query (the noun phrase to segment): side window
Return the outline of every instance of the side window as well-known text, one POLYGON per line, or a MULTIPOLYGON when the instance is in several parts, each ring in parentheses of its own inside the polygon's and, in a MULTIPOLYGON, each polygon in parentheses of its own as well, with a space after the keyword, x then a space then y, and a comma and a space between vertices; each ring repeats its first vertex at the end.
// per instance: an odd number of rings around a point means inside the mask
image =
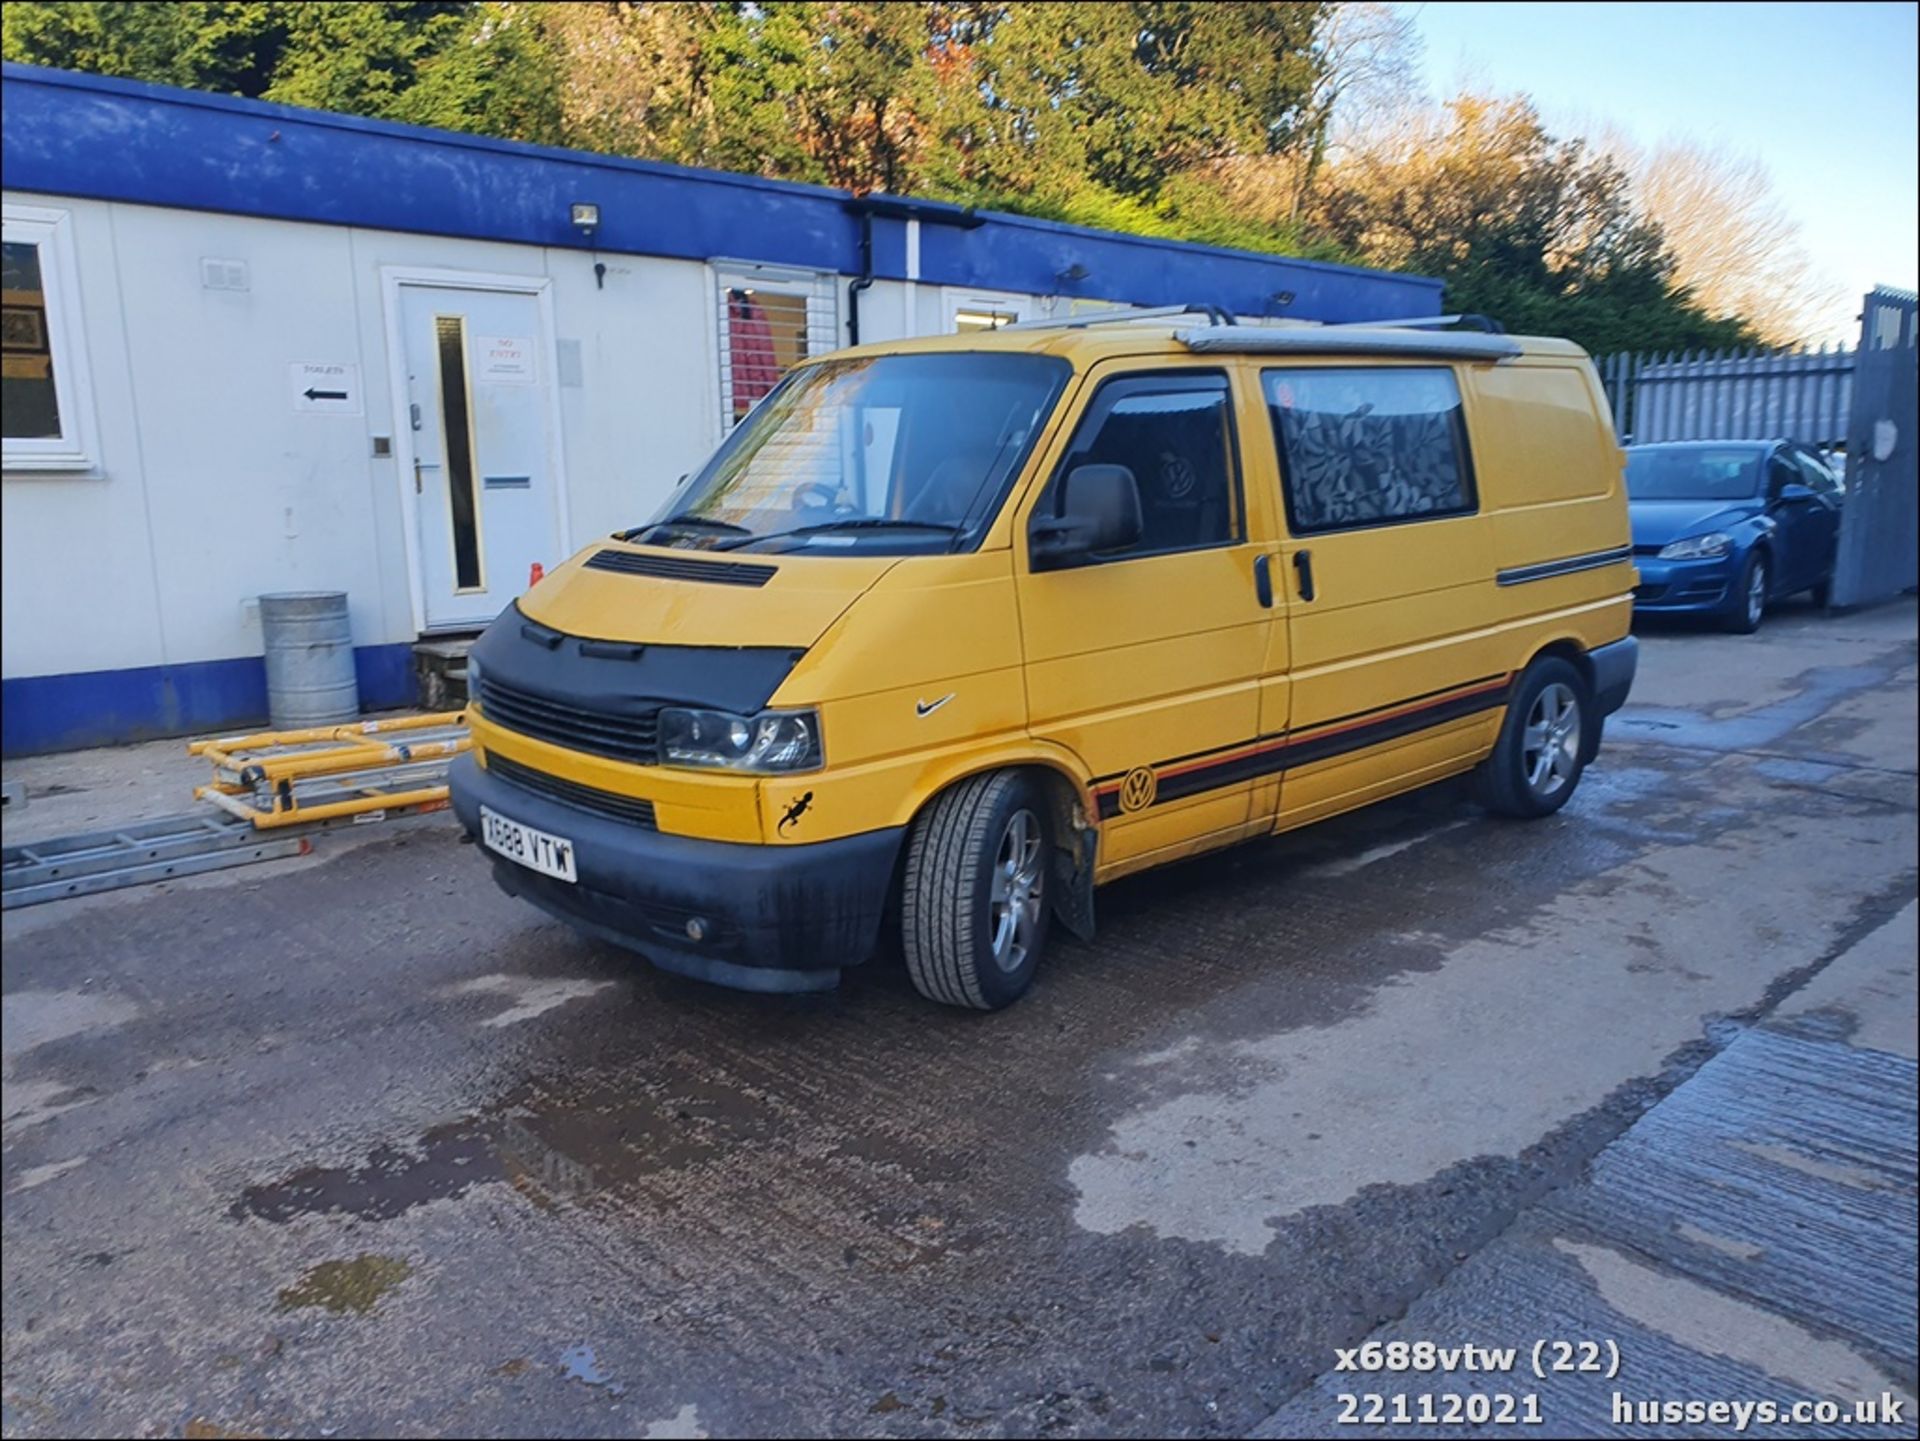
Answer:
POLYGON ((1777 498, 1785 485, 1804 482, 1803 476, 1785 452, 1776 452, 1769 458, 1767 474, 1766 491, 1768 499, 1777 498))
POLYGON ((1282 464, 1286 509, 1293 533, 1305 534, 1472 513, 1476 500, 1458 384, 1450 369, 1397 368, 1275 369, 1263 371, 1263 384, 1282 464))
POLYGON ((68 212, 9 205, 5 206, 3 255, 4 323, 4 381, 0 388, 6 470, 80 470, 94 464, 92 400, 78 315, 77 275, 68 212))
POLYGON ((718 335, 720 351, 721 433, 729 431, 801 361, 837 348, 836 283, 829 277, 806 278, 802 273, 784 272, 773 277, 729 269, 718 269, 718 335))
POLYGON ((986 305, 958 307, 953 316, 953 329, 955 333, 964 333, 995 330, 1017 322, 1021 317, 1017 310, 986 305))
MULTIPOLYGON (((1106 561, 1219 546, 1237 541, 1242 533, 1229 385, 1225 375, 1215 372, 1180 372, 1121 377, 1105 382, 1090 403, 1057 476, 1084 465, 1121 465, 1131 471, 1139 488, 1143 530, 1136 546, 1101 556, 1106 561)), ((1046 514, 1059 493, 1056 483, 1040 501, 1040 512, 1046 514)))
POLYGON ((1839 487, 1833 475, 1819 459, 1807 452, 1797 452, 1794 457, 1803 475, 1804 482, 1818 494, 1831 495, 1838 491, 1839 487))

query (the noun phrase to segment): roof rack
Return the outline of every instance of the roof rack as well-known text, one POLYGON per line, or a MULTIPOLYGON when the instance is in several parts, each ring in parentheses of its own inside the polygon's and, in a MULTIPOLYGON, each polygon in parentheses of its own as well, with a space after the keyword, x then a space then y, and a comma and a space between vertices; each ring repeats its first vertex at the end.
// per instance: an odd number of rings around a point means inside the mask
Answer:
POLYGON ((1088 326, 1169 318, 1192 314, 1204 316, 1214 327, 1233 326, 1235 322, 1232 316, 1220 307, 1208 304, 1185 304, 1140 308, 1120 308, 1082 313, 1065 317, 1015 322, 997 329, 1008 331, 1084 328, 1088 326))
POLYGON ((1505 334, 1505 328, 1498 321, 1480 313, 1460 313, 1449 315, 1339 323, 1330 328, 1344 329, 1373 328, 1438 329, 1458 325, 1493 334, 1505 334))
POLYGON ((1439 332, 1395 327, 1342 325, 1298 328, 1200 327, 1183 331, 1176 337, 1191 351, 1202 353, 1245 353, 1351 355, 1410 355, 1438 358, 1498 361, 1522 355, 1524 347, 1510 335, 1475 332, 1439 332))

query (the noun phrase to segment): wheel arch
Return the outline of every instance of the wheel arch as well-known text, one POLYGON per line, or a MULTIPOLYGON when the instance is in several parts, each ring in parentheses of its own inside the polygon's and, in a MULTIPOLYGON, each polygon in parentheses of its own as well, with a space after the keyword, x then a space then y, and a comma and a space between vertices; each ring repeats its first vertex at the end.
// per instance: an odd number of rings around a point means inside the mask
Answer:
MULTIPOLYGON (((1078 937, 1089 941, 1093 935, 1093 883, 1098 841, 1098 806, 1093 794, 1091 774, 1073 751, 1037 738, 1025 746, 1003 748, 972 755, 939 773, 939 779, 924 790, 906 823, 911 827, 944 795, 963 783, 982 775, 1011 770, 1029 775, 1047 796, 1055 855, 1052 909, 1056 918, 1078 937)), ((898 868, 892 884, 897 896, 903 873, 898 868)))

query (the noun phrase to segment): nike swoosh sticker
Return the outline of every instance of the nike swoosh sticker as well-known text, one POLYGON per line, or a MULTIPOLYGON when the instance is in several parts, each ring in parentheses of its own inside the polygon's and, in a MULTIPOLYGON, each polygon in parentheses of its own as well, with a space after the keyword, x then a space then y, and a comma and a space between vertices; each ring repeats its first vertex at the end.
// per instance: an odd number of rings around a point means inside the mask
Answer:
POLYGON ((938 710, 954 698, 955 693, 950 693, 932 702, 916 701, 915 709, 918 717, 923 718, 938 710))

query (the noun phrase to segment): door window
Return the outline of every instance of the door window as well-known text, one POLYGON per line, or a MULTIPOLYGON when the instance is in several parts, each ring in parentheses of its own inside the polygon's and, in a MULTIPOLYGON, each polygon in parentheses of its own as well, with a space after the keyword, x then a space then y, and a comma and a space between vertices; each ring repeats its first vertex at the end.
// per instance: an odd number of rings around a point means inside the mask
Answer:
POLYGON ((1776 453, 1769 459, 1767 477, 1767 495, 1770 500, 1779 498, 1787 484, 1802 483, 1803 477, 1786 454, 1776 453))
POLYGON ((1806 452, 1796 452, 1794 458, 1803 474, 1804 482, 1818 494, 1831 496, 1837 494, 1841 487, 1832 472, 1816 457, 1806 452))
MULTIPOLYGON (((1106 381, 1094 397, 1057 475, 1085 465, 1117 464, 1131 470, 1139 490, 1143 526, 1139 541, 1127 550, 1102 554, 1103 562, 1231 544, 1242 537, 1239 494, 1229 388, 1226 376, 1213 372, 1129 376, 1106 381)), ((1051 514, 1060 489, 1057 480, 1037 507, 1040 514, 1051 514)))
POLYGON ((454 562, 456 590, 477 590, 485 588, 482 571, 479 510, 475 496, 471 414, 464 317, 439 314, 434 321, 443 429, 443 440, 454 562))
POLYGON ((1263 372, 1263 384, 1282 464, 1286 509, 1295 535, 1471 514, 1477 505, 1457 380, 1448 368, 1398 368, 1272 369, 1263 372))

